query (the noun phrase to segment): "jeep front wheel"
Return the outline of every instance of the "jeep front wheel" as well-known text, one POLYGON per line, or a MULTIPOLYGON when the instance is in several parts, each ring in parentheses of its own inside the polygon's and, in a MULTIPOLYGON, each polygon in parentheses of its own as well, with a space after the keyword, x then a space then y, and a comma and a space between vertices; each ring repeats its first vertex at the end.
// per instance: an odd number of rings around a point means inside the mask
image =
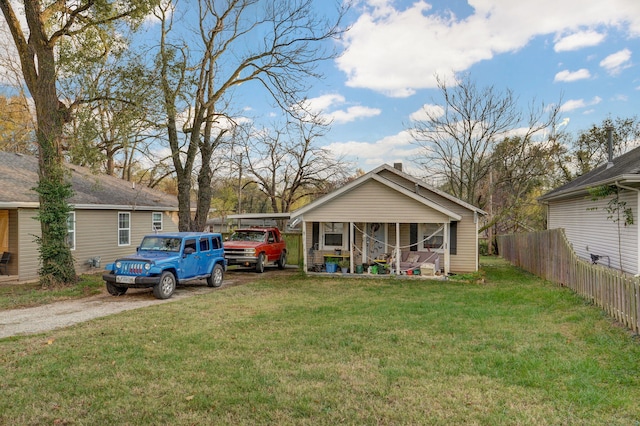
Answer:
POLYGON ((128 288, 126 287, 119 287, 107 281, 106 286, 108 293, 114 296, 119 296, 123 295, 127 292, 128 288))
POLYGON ((153 288, 153 292, 155 297, 159 299, 167 299, 171 297, 176 287, 176 277, 170 272, 166 271, 161 274, 160 281, 153 288))
POLYGON ((265 254, 264 253, 260 253, 258 257, 255 269, 256 269, 256 272, 261 273, 265 272, 264 271, 265 254))
POLYGON ((220 264, 216 264, 213 269, 210 277, 207 278, 207 285, 210 287, 220 287, 222 283, 224 274, 222 266, 220 264))

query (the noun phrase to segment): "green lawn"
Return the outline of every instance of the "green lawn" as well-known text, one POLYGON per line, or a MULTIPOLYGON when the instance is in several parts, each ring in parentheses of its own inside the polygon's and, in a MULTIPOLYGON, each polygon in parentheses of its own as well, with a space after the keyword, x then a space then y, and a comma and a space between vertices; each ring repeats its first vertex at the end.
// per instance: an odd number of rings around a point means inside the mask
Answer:
POLYGON ((317 424, 554 425, 635 425, 640 419, 640 346, 634 337, 568 291, 511 268, 501 260, 483 260, 484 280, 438 281, 388 279, 370 280, 292 277, 289 281, 270 280, 267 272, 255 284, 233 287, 201 296, 121 314, 41 335, 0 340, 0 424, 148 425, 239 424, 317 424))

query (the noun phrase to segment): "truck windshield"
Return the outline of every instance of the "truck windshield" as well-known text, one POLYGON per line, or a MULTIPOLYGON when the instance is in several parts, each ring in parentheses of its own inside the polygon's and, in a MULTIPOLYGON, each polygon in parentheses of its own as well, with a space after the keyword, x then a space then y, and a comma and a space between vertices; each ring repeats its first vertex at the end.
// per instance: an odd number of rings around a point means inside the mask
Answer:
POLYGON ((230 238, 231 241, 246 241, 261 242, 265 241, 265 236, 266 234, 262 231, 237 231, 232 234, 230 238))
POLYGON ((142 242, 140 248, 142 250, 153 250, 162 251, 179 252, 181 244, 181 238, 157 237, 145 237, 142 242))

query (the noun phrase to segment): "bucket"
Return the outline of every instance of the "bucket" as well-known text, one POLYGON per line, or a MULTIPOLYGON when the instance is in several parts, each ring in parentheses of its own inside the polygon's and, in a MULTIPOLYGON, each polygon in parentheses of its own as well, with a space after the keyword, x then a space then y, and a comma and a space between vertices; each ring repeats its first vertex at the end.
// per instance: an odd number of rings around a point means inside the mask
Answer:
POLYGON ((359 264, 361 265, 356 265, 356 274, 362 274, 364 272, 364 268, 363 265, 359 264))
POLYGON ((373 265, 370 267, 371 273, 372 274, 378 274, 378 265, 373 265))
POLYGON ((413 275, 413 271, 414 270, 411 269, 407 270, 407 275, 413 275))
POLYGON ((337 272, 337 266, 339 266, 335 263, 327 263, 325 264, 326 268, 326 272, 329 273, 333 273, 337 272))

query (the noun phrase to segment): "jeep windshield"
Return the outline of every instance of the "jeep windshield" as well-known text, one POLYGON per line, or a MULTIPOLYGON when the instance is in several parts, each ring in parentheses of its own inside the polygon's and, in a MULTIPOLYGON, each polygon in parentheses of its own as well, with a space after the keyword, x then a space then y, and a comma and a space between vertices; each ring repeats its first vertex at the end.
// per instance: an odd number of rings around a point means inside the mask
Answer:
POLYGON ((257 242, 261 242, 265 241, 265 232, 261 231, 237 231, 232 234, 229 241, 244 241, 257 242))
POLYGON ((140 246, 140 250, 154 250, 158 251, 179 252, 181 245, 181 238, 162 237, 158 237, 152 236, 150 237, 145 237, 142 242, 140 246))

